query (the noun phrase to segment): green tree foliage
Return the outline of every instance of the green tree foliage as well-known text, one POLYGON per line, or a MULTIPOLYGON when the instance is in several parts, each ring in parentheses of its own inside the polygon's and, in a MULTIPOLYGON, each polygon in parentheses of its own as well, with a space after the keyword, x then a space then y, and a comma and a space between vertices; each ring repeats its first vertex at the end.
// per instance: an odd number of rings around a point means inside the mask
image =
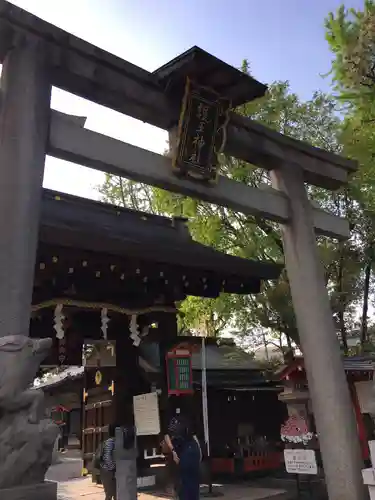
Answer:
POLYGON ((157 214, 153 201, 153 191, 150 186, 132 181, 116 176, 106 174, 104 184, 98 187, 98 190, 102 197, 103 201, 116 205, 129 208, 140 211, 157 214))
MULTIPOLYGON (((283 259, 281 238, 277 228, 274 224, 225 209, 158 190, 155 194, 154 203, 158 210, 172 215, 183 214, 189 218, 191 231, 195 239, 215 247, 222 251, 246 258, 259 259, 266 259, 277 262, 283 259)), ((316 92, 309 102, 301 102, 297 95, 291 92, 287 82, 279 82, 270 86, 268 93, 265 97, 242 107, 238 111, 282 133, 336 153, 340 152, 341 148, 339 140, 340 120, 335 109, 335 103, 331 96, 316 92)), ((290 294, 288 281, 284 273, 282 277, 277 283, 267 283, 260 295, 231 298, 231 319, 238 331, 248 332, 251 328, 256 329, 260 327, 278 335, 285 334, 286 338, 298 342, 298 334, 290 294)), ((352 328, 354 320, 359 291, 360 262, 354 245, 350 243, 338 245, 323 238, 319 243, 326 270, 326 279, 337 326, 345 342, 347 330, 352 328)), ((223 157, 221 161, 221 173, 238 181, 257 187, 269 181, 266 172, 236 159, 223 157)), ((329 194, 323 190, 311 189, 311 195, 322 207, 330 210, 339 215, 347 216, 351 209, 351 202, 346 193, 329 194)))
MULTIPOLYGON (((251 259, 265 259, 276 262, 283 262, 282 241, 277 226, 272 223, 176 194, 126 181, 120 181, 115 177, 108 176, 106 182, 100 189, 105 200, 134 208, 162 214, 184 216, 189 219, 189 227, 194 239, 229 254, 251 259)), ((180 331, 200 330, 211 336, 219 334, 230 327, 240 334, 247 335, 249 331, 266 331, 278 337, 285 335, 289 343, 299 341, 287 278, 285 272, 279 281, 265 284, 262 293, 256 296, 222 295, 217 299, 204 299, 190 297, 181 304, 180 331)), ((238 111, 282 133, 334 152, 340 152, 339 132, 341 123, 335 108, 335 103, 331 96, 317 92, 310 101, 303 102, 290 90, 288 82, 277 82, 270 86, 265 97, 241 107, 238 111)), ((345 341, 346 331, 353 326, 355 307, 358 303, 359 285, 361 262, 352 243, 338 245, 325 239, 320 239, 319 244, 326 271, 326 279, 338 328, 345 341)), ((221 156, 220 161, 221 173, 239 182, 258 187, 270 183, 266 172, 237 159, 221 156)), ((347 193, 330 194, 323 190, 311 189, 311 195, 321 206, 344 216, 354 210, 347 193)), ((249 69, 245 61, 243 70, 249 69)))
POLYGON ((334 56, 331 72, 338 96, 345 109, 341 138, 344 154, 359 161, 361 167, 351 180, 348 190, 348 196, 351 200, 353 210, 351 215, 359 258, 362 263, 362 308, 361 335, 362 346, 366 343, 368 330, 367 319, 369 300, 372 294, 374 258, 375 228, 375 137, 374 133, 375 115, 375 4, 373 0, 365 0, 363 10, 347 9, 342 5, 335 13, 330 13, 326 20, 326 37, 334 56))
POLYGON ((332 63, 332 76, 340 97, 357 106, 368 101, 373 101, 373 87, 375 79, 375 62, 373 57, 375 48, 375 6, 373 0, 365 0, 363 10, 357 9, 346 9, 343 4, 335 13, 330 13, 325 21, 326 29, 326 38, 334 55, 332 63))

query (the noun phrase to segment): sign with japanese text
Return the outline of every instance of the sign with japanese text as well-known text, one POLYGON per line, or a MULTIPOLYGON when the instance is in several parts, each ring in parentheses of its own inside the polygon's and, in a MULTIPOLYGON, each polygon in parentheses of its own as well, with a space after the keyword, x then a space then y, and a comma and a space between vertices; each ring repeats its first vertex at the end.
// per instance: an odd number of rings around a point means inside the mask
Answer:
POLYGON ((133 397, 134 419, 136 428, 137 436, 141 436, 156 435, 160 434, 160 420, 158 400, 158 396, 156 392, 152 392, 145 394, 137 395, 133 397))
POLYGON ((227 113, 229 109, 229 101, 223 99, 211 90, 197 86, 188 79, 180 118, 177 145, 173 160, 173 166, 181 174, 199 180, 211 182, 216 180, 218 166, 216 145, 220 138, 220 133, 226 125, 227 113))
POLYGON ((303 474, 316 475, 318 472, 315 451, 310 449, 284 449, 284 456, 286 471, 291 474, 303 474))
POLYGON ((168 386, 168 394, 172 395, 191 394, 193 393, 192 370, 191 355, 190 350, 182 349, 175 349, 175 350, 168 352, 166 358, 168 386))

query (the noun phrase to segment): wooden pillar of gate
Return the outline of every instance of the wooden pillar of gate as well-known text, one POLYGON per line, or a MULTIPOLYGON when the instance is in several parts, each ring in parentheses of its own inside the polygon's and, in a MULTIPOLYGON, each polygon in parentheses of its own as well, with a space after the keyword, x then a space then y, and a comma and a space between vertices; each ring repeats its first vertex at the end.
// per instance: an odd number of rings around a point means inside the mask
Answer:
POLYGON ((130 335, 128 321, 125 316, 121 316, 112 319, 110 325, 111 330, 116 332, 114 337, 116 341, 116 366, 115 370, 114 419, 113 423, 119 426, 128 426, 134 424, 133 405, 133 396, 137 394, 138 384, 138 349, 134 346, 130 335))
POLYGON ((1 78, 0 145, 0 232, 1 236, 0 253, 0 336, 23 334, 28 336, 39 223, 39 217, 47 137, 49 125, 51 88, 45 60, 43 43, 20 36, 17 40, 13 40, 4 61, 1 78))
POLYGON ((338 339, 335 331, 329 299, 324 280, 323 267, 319 257, 313 226, 312 211, 307 195, 304 183, 302 168, 297 165, 285 163, 271 173, 273 187, 282 191, 288 196, 290 207, 290 221, 282 229, 285 260, 302 349, 304 354, 305 366, 319 440, 329 497, 330 500, 363 500, 366 496, 361 475, 362 461, 354 414, 340 352, 338 339))

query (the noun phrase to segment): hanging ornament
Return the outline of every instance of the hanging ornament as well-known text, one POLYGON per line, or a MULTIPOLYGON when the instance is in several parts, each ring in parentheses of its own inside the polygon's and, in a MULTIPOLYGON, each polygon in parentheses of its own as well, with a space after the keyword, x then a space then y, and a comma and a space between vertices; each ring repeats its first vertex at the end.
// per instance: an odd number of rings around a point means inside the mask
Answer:
POLYGON ((110 320, 110 319, 108 316, 108 309, 106 308, 102 308, 101 311, 101 330, 103 335, 103 339, 106 340, 107 340, 107 336, 108 324, 110 320))
POLYGON ((66 341, 65 336, 64 338, 58 339, 58 359, 61 366, 64 365, 64 364, 66 360, 66 351, 67 353, 66 346, 66 341))
POLYGON ((95 381, 96 385, 100 385, 102 381, 102 373, 98 370, 95 375, 95 381))
POLYGON ((65 334, 63 324, 65 317, 62 312, 63 308, 63 304, 58 304, 55 309, 54 314, 54 325, 53 327, 56 332, 56 338, 60 340, 64 338, 65 334))
POLYGON ((130 337, 133 341, 133 345, 137 347, 138 347, 141 341, 139 328, 137 320, 138 315, 134 313, 131 317, 130 326, 129 328, 131 332, 130 337))

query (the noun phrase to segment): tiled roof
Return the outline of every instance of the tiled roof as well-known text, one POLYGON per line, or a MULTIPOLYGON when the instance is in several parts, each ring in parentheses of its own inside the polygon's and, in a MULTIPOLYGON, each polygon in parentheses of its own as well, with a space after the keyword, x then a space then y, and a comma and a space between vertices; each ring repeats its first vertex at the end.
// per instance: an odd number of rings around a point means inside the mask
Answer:
MULTIPOLYGON (((244 373, 240 380, 242 384, 252 381, 254 383, 255 379, 259 382, 265 382, 266 380, 261 373, 262 369, 261 365, 249 354, 234 345, 206 345, 206 366, 208 371, 215 372, 221 372, 221 376, 211 373, 209 381, 213 378, 230 384, 231 375, 227 373, 229 372, 248 372, 248 376, 244 373), (226 375, 222 372, 227 372, 226 375)), ((70 367, 57 374, 51 375, 42 382, 38 382, 34 384, 34 388, 49 389, 68 381, 77 379, 83 376, 84 371, 84 367, 70 367)), ((148 350, 152 349, 153 344, 147 344, 148 348, 139 359, 141 367, 147 372, 152 372, 157 373, 160 369, 160 364, 154 366, 153 361, 159 357, 154 358, 148 350)), ((192 355, 192 364, 193 370, 201 370, 201 352, 199 347, 192 355)), ((155 343, 154 348, 157 348, 155 343)))
MULTIPOLYGON (((206 366, 208 370, 261 370, 261 366, 258 362, 254 360, 252 356, 234 345, 231 346, 227 345, 208 345, 206 348, 206 366)), ((199 348, 198 352, 194 352, 192 356, 192 361, 193 369, 201 370, 201 352, 199 348)))
POLYGON ((84 367, 80 366, 73 366, 67 368, 60 372, 56 374, 52 374, 50 375, 42 381, 38 378, 34 383, 34 388, 39 389, 43 389, 52 387, 61 383, 69 380, 73 380, 82 377, 84 371, 84 367))
MULTIPOLYGON (((347 372, 368 372, 375 371, 375 360, 373 357, 359 356, 355 356, 351 357, 344 357, 343 360, 344 370, 347 372)), ((302 357, 298 357, 288 365, 284 365, 276 372, 276 376, 280 379, 284 378, 298 369, 304 369, 304 361, 302 357)))

